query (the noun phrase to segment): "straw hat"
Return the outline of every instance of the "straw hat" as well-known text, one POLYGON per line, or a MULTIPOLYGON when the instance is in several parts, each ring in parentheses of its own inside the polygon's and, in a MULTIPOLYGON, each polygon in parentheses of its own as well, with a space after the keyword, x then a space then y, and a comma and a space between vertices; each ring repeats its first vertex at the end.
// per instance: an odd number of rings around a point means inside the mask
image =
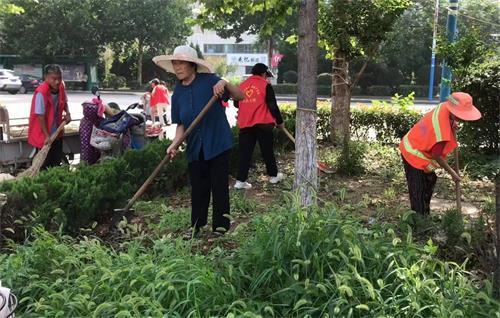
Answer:
POLYGON ((204 60, 198 58, 197 51, 193 48, 189 46, 177 46, 172 55, 163 55, 154 57, 153 60, 154 63, 168 72, 175 73, 173 68, 172 61, 177 60, 183 61, 192 62, 197 64, 197 73, 213 73, 212 66, 204 60))
POLYGON ((479 110, 472 104, 472 98, 469 94, 461 92, 455 92, 450 95, 447 101, 443 103, 452 114, 456 116, 456 117, 465 121, 473 121, 477 120, 481 118, 481 114, 479 110))

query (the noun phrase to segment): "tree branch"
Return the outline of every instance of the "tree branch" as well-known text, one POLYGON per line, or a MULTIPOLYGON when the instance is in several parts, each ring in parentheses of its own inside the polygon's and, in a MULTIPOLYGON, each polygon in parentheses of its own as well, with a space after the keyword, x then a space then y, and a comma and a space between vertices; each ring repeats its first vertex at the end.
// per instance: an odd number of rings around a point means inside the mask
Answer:
POLYGON ((362 67, 359 72, 358 72, 354 81, 350 86, 350 90, 352 91, 356 86, 360 79, 362 74, 366 68, 368 63, 371 60, 369 59, 370 58, 366 59, 362 67))

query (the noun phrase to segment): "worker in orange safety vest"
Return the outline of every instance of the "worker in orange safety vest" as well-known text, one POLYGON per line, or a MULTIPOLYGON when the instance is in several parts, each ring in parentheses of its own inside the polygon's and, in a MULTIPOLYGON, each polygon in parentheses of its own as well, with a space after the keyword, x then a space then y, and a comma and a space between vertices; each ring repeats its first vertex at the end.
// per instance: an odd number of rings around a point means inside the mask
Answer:
POLYGON ((399 146, 402 156, 410 197, 411 209, 422 215, 428 215, 430 211, 430 203, 437 177, 434 170, 440 167, 447 171, 455 182, 460 182, 461 178, 457 172, 451 168, 447 162, 446 157, 458 146, 456 138, 457 121, 474 121, 481 118, 481 114, 472 102, 472 98, 468 93, 456 92, 449 96, 448 100, 440 104, 418 121, 402 139, 399 146))

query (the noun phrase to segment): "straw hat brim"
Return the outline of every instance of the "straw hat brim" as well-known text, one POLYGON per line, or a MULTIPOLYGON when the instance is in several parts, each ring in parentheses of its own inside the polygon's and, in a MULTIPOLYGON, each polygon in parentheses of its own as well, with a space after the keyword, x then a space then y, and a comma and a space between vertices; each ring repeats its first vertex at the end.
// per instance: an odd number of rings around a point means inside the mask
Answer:
POLYGON ((157 56, 153 58, 153 62, 160 67, 168 72, 175 74, 172 63, 173 60, 178 60, 183 61, 192 62, 197 64, 197 73, 213 73, 213 68, 209 63, 204 60, 197 58, 193 58, 189 56, 185 55, 160 55, 162 56, 157 56))
POLYGON ((448 101, 443 102, 449 111, 449 112, 456 116, 458 118, 465 121, 473 121, 477 120, 481 118, 481 114, 479 110, 473 105, 471 105, 471 108, 467 108, 461 105, 455 105, 448 101))

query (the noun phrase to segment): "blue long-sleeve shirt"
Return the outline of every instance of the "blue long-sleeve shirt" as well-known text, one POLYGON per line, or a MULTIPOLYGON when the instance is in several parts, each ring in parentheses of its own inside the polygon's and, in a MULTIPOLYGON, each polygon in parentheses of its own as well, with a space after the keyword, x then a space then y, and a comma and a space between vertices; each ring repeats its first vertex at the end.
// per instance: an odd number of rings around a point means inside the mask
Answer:
MULTIPOLYGON (((196 128, 192 132, 187 140, 187 148, 186 150, 188 162, 197 161, 202 153, 205 160, 210 160, 222 153, 228 150, 232 147, 232 133, 221 100, 217 100, 196 128)), ((214 74, 198 73, 192 83, 188 85, 183 85, 177 82, 172 98, 172 122, 176 124, 181 124, 187 129, 192 122, 213 95, 213 86, 221 79, 214 74)), ((227 92, 225 97, 227 100, 227 92)))

